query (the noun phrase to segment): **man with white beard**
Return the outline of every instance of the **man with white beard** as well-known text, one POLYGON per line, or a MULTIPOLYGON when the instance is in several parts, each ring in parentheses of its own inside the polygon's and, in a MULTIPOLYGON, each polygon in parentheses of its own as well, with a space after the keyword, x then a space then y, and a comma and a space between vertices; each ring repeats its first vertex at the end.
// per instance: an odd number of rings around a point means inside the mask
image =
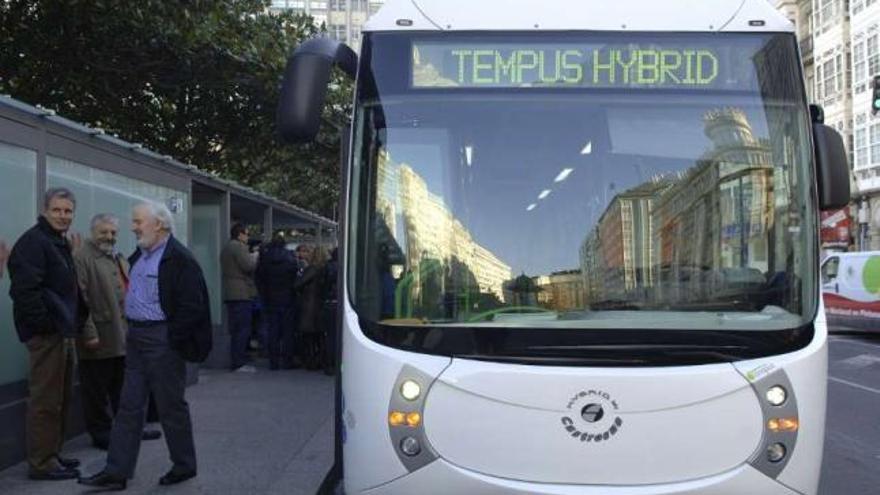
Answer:
POLYGON ((102 471, 92 476, 78 479, 81 484, 111 490, 125 490, 128 479, 133 477, 139 451, 149 392, 154 396, 173 467, 159 481, 160 485, 178 484, 197 475, 196 456, 190 412, 185 398, 186 378, 186 361, 203 362, 211 348, 212 329, 208 294, 202 271, 191 252, 173 236, 173 217, 165 205, 144 202, 134 207, 132 215, 132 230, 136 236, 139 250, 130 258, 130 281, 124 304, 124 311, 128 326, 125 377, 118 411, 113 423, 106 465, 102 471))
MULTIPOLYGON (((124 315, 124 302, 129 283, 129 263, 116 249, 119 226, 119 219, 111 214, 102 213, 94 216, 91 221, 91 236, 74 255, 79 286, 91 314, 85 321, 83 336, 77 340, 80 386, 85 424, 94 446, 101 449, 108 449, 113 418, 117 411, 124 377, 126 348, 125 339, 127 324, 124 315)), ((143 439, 155 439, 160 437, 159 431, 144 431, 143 439)))

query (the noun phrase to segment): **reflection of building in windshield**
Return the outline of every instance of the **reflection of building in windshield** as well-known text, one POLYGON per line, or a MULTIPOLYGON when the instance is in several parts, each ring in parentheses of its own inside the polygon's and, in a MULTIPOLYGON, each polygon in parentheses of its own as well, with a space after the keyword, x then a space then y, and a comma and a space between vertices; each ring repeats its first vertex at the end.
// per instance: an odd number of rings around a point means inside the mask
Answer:
POLYGON ((426 308, 438 311, 450 303, 449 298, 461 298, 458 304, 466 303, 473 309, 481 294, 493 296, 499 303, 504 301, 503 283, 512 278, 511 268, 486 248, 477 244, 460 220, 456 219, 444 203, 443 198, 429 191, 425 180, 411 167, 405 164, 395 164, 386 152, 378 161, 378 182, 377 213, 384 219, 400 245, 405 247, 406 266, 404 280, 407 298, 415 299, 424 310, 420 316, 436 316, 426 308))
POLYGON ((425 257, 440 259, 448 263, 454 258, 470 269, 479 287, 480 292, 492 293, 503 300, 502 284, 511 277, 511 268, 486 249, 473 240, 469 231, 456 219, 445 205, 441 197, 430 192, 423 178, 407 165, 401 165, 399 169, 400 179, 400 193, 405 229, 408 266, 415 267, 419 264, 419 260, 425 257))
POLYGON ((688 171, 673 187, 666 191, 658 203, 656 215, 658 229, 655 233, 657 259, 654 264, 659 270, 660 283, 658 294, 661 300, 688 301, 703 300, 716 291, 729 279, 759 281, 768 269, 768 232, 773 220, 772 183, 773 173, 769 145, 766 141, 756 139, 744 113, 737 109, 724 109, 707 113, 705 117, 705 132, 714 144, 713 149, 704 155, 697 166, 688 171))
POLYGON ((654 227, 652 213, 661 194, 671 186, 667 180, 659 178, 616 195, 600 219, 596 228, 585 241, 581 250, 582 270, 586 278, 585 282, 590 291, 602 300, 622 300, 637 291, 654 285, 653 273, 650 269, 653 256, 653 246, 652 242, 654 227))
POLYGON ((556 272, 549 275, 536 277, 536 285, 540 290, 537 294, 537 300, 539 305, 545 308, 560 312, 575 310, 582 310, 586 305, 584 281, 580 269, 556 272))
POLYGON ((459 84, 441 75, 440 70, 429 61, 430 57, 426 58, 422 56, 418 47, 414 46, 412 55, 413 57, 412 65, 413 75, 413 85, 416 87, 454 87, 459 84))
POLYGON ((524 273, 517 277, 508 281, 504 284, 505 302, 511 306, 520 307, 538 307, 559 312, 578 311, 583 310, 586 304, 586 298, 584 280, 580 269, 554 272, 549 275, 529 276, 524 273))
POLYGON ((613 307, 617 305, 696 302, 713 297, 735 280, 739 284, 762 283, 769 268, 769 234, 774 222, 773 169, 768 141, 756 139, 743 111, 727 107, 707 113, 704 118, 705 132, 715 146, 698 160, 697 165, 678 174, 657 178, 619 194, 615 197, 581 247, 581 263, 589 303, 597 307, 613 307))
POLYGON ((380 151, 378 158, 377 180, 378 188, 376 211, 378 215, 383 219, 389 231, 396 236, 400 235, 398 231, 399 199, 399 168, 391 164, 390 157, 386 151, 380 151))

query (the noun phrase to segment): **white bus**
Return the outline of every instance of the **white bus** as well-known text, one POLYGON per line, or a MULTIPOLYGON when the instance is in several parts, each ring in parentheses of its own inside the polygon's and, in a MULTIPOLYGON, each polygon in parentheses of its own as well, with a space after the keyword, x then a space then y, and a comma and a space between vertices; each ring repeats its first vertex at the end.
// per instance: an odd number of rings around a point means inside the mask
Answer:
POLYGON ((355 80, 352 132, 345 163, 341 309, 341 421, 346 494, 774 494, 816 494, 821 463, 826 401, 826 324, 820 299, 817 210, 849 203, 848 167, 841 137, 823 124, 821 108, 808 106, 794 28, 765 0, 544 0, 390 0, 364 27, 361 55, 330 39, 309 40, 290 57, 279 107, 279 131, 289 142, 314 140, 333 65, 355 80))

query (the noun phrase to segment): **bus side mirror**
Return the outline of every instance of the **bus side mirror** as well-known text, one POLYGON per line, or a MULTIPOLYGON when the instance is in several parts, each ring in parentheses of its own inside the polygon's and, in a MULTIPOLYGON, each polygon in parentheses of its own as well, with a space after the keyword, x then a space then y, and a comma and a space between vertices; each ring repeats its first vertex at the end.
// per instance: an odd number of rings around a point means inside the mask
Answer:
POLYGON ((822 123, 813 122, 813 135, 816 163, 819 206, 821 210, 846 207, 851 200, 850 183, 850 172, 847 155, 842 138, 836 130, 822 123))
POLYGON ((298 46, 288 60, 284 75, 276 117, 278 131, 283 140, 290 143, 304 143, 314 141, 320 128, 322 112, 326 97, 332 68, 335 64, 354 80, 356 74, 358 57, 352 49, 343 43, 327 38, 320 37, 305 41, 298 46))

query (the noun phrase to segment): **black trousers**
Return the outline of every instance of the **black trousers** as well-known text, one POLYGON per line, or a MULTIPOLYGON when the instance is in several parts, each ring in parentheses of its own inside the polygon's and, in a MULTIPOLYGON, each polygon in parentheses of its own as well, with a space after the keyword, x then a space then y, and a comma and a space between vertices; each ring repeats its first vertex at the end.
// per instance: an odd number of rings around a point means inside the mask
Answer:
POLYGON ((111 358, 88 360, 79 360, 80 389, 86 430, 95 442, 106 444, 109 440, 113 419, 118 409, 125 368, 125 356, 111 358))
POLYGON ((113 425, 105 472, 110 474, 129 478, 133 476, 139 452, 150 392, 154 395, 160 421, 175 472, 196 472, 196 457, 191 418, 188 404, 185 399, 186 377, 186 364, 177 352, 172 349, 168 341, 168 329, 165 324, 138 326, 130 324, 127 336, 127 351, 124 383, 118 412, 113 425))

